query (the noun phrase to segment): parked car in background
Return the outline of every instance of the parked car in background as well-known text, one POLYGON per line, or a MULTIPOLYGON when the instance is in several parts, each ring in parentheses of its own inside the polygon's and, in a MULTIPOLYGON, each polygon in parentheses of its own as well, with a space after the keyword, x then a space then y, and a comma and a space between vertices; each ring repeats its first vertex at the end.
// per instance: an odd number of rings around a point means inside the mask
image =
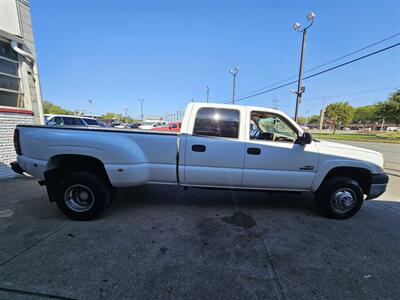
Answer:
POLYGON ((147 130, 160 127, 165 127, 167 125, 166 121, 146 121, 141 125, 140 124, 139 129, 147 129, 147 130))
POLYGON ((136 129, 140 127, 138 126, 141 126, 141 123, 131 123, 130 125, 129 123, 129 127, 132 129, 136 129))
POLYGON ((119 128, 119 129, 123 128, 126 129, 130 128, 129 124, 127 123, 120 123, 118 124, 117 124, 113 127, 115 128, 119 128))
POLYGON ((182 122, 170 122, 164 127, 159 127, 153 128, 150 130, 157 131, 165 131, 180 132, 182 122))
POLYGON ((46 125, 55 126, 80 126, 99 127, 100 125, 95 118, 83 117, 70 115, 45 115, 46 125))

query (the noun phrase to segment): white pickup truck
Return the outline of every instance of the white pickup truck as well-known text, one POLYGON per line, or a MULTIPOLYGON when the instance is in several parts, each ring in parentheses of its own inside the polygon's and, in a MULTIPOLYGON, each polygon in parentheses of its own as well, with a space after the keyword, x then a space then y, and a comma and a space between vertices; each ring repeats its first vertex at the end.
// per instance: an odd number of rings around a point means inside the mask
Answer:
POLYGON ((60 210, 71 219, 86 220, 92 219, 100 214, 111 200, 113 188, 134 186, 146 184, 168 184, 195 187, 251 190, 267 190, 300 192, 307 191, 315 193, 316 203, 325 216, 341 219, 351 217, 359 210, 364 200, 379 197, 386 189, 389 177, 383 173, 383 156, 378 152, 337 143, 324 142, 314 139, 289 117, 281 111, 262 107, 201 103, 190 103, 186 109, 180 133, 167 132, 60 126, 44 126, 18 125, 13 138, 18 161, 11 164, 14 171, 21 174, 25 172, 39 179, 39 183, 46 186, 50 201, 55 201, 60 210))

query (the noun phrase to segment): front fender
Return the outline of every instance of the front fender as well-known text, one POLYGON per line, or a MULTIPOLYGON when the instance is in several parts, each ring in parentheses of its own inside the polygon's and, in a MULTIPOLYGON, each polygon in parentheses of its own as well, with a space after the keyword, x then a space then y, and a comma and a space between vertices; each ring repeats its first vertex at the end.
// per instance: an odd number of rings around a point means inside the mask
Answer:
POLYGON ((374 164, 370 163, 366 161, 360 161, 351 159, 332 159, 334 160, 325 161, 319 166, 313 181, 311 189, 314 193, 318 189, 328 173, 334 168, 343 167, 348 167, 359 168, 368 170, 372 174, 379 174, 383 173, 383 169, 374 164))

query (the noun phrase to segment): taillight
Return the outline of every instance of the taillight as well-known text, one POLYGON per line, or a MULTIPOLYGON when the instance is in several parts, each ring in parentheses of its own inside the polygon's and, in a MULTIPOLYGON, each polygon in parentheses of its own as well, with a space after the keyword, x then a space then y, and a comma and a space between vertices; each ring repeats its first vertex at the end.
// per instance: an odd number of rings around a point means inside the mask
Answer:
POLYGON ((14 135, 13 137, 15 152, 16 150, 17 155, 22 155, 20 144, 19 135, 19 129, 16 128, 14 131, 14 135))

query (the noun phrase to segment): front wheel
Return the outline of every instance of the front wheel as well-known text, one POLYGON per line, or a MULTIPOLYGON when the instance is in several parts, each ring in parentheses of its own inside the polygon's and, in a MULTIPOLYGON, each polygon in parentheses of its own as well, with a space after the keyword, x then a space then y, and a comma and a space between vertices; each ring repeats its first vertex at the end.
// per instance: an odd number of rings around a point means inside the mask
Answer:
POLYGON ((71 172, 73 173, 66 174, 55 188, 55 198, 58 208, 68 217, 75 220, 90 220, 95 218, 100 215, 110 201, 111 194, 109 185, 101 178, 94 173, 84 172, 71 172))
POLYGON ((326 180, 316 193, 316 203, 322 214, 328 217, 338 219, 345 219, 351 217, 358 212, 362 205, 364 199, 363 192, 357 181, 347 177, 333 177, 326 180))

